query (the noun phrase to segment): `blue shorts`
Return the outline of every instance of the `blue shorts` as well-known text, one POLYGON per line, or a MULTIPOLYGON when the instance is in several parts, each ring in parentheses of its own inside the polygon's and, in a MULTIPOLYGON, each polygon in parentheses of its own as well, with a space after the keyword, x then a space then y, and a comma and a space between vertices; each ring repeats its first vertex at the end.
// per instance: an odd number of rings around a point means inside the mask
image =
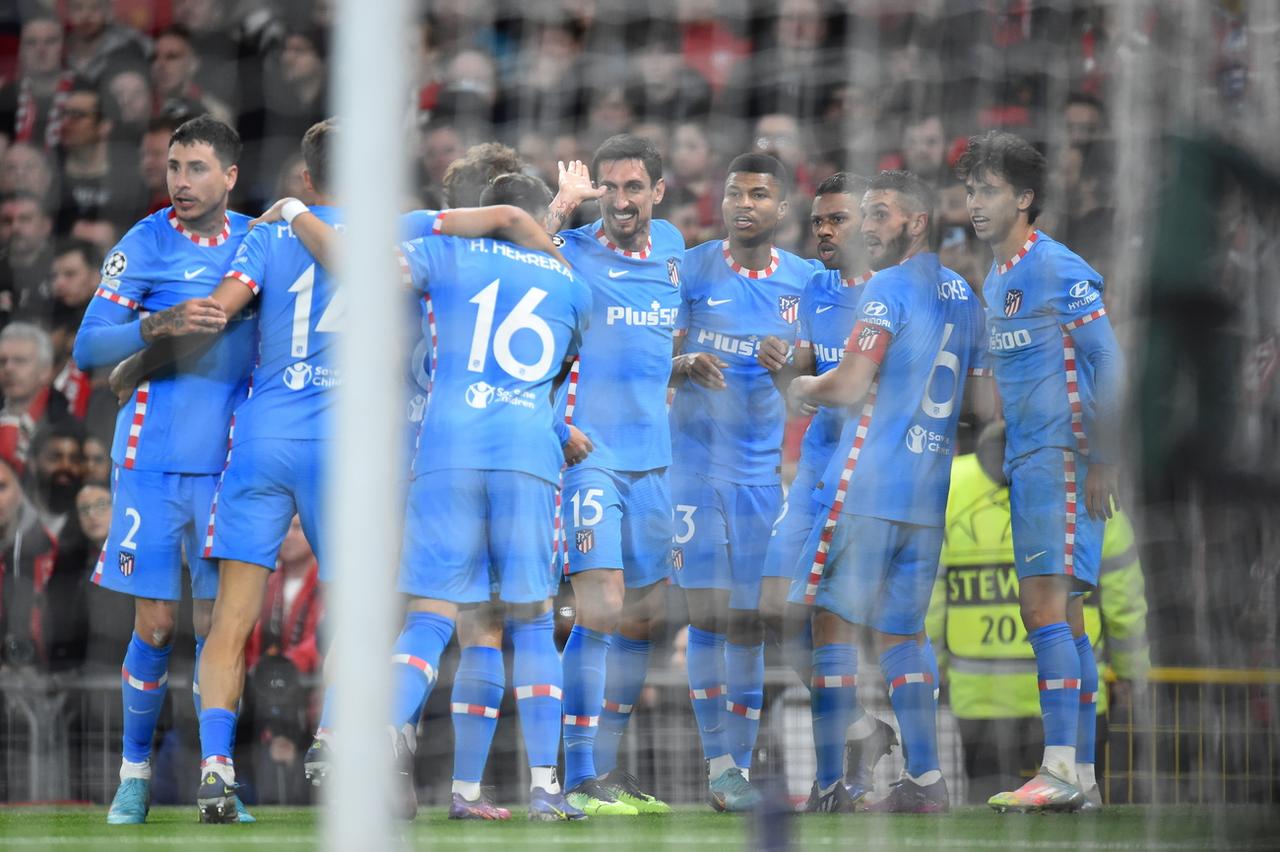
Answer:
POLYGON ((217 474, 178 474, 126 469, 116 464, 113 474, 113 504, 110 530, 92 578, 93 582, 107 588, 141 598, 179 601, 182 597, 182 569, 185 553, 191 576, 192 598, 211 599, 216 597, 218 578, 216 563, 203 557, 205 535, 218 478, 217 474))
POLYGON ((1008 465, 1006 470, 1010 483, 1010 507, 1016 568, 1019 579, 1034 576, 1065 574, 1091 587, 1097 586, 1106 519, 1090 519, 1085 507, 1084 490, 1088 469, 1087 462, 1079 454, 1058 448, 1044 448, 1017 458, 1008 465), (1074 478, 1068 478, 1068 467, 1075 467, 1074 478))
POLYGON ((327 529, 323 521, 326 456, 333 448, 331 441, 272 438, 254 438, 233 444, 228 465, 222 476, 210 515, 206 554, 218 559, 239 561, 275 569, 279 550, 294 515, 299 515, 304 533, 316 556, 319 566, 319 579, 326 582, 330 579, 323 554, 323 532, 327 529))
POLYGON ((827 510, 814 497, 812 492, 823 471, 802 466, 797 471, 771 532, 761 576, 783 578, 790 581, 808 571, 815 553, 805 547, 814 525, 826 517, 827 510))
POLYGON ((567 468, 564 474, 561 509, 565 546, 568 558, 565 570, 568 575, 592 569, 623 569, 626 588, 645 588, 669 577, 672 558, 672 506, 665 468, 635 473, 579 466, 567 468))
POLYGON ((555 485, 525 472, 496 470, 448 469, 425 472, 410 483, 400 566, 399 591, 417 597, 449 601, 460 604, 488 602, 495 596, 508 603, 533 603, 550 598, 559 579, 553 559, 555 485))
MULTIPOLYGON (((837 521, 812 605, 828 610, 848 622, 866 625, 886 634, 911 635, 924 630, 925 618, 937 574, 944 531, 942 527, 926 527, 858 515, 842 514, 837 521)), ((810 573, 806 571, 793 581, 789 601, 804 604, 810 573)), ((816 552, 825 524, 817 523, 806 545, 806 551, 816 552)))
POLYGON ((675 581, 684 589, 721 589, 730 591, 729 608, 741 610, 758 609, 761 577, 771 528, 778 515, 782 491, 778 485, 752 486, 686 473, 673 476, 673 498, 675 505, 675 525, 674 546, 680 553, 673 561, 675 581))

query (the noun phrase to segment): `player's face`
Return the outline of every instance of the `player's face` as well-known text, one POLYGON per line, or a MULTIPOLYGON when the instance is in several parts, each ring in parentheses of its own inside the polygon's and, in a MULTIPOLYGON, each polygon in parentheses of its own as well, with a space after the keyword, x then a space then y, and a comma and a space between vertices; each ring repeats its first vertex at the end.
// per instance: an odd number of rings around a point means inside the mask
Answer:
POLYGON ((912 242, 912 217, 904 204, 900 193, 893 190, 873 190, 866 193, 861 203, 863 218, 861 232, 871 268, 877 271, 893 266, 903 260, 912 242))
POLYGON ((1028 209, 1033 200, 1033 193, 1028 190, 1018 193, 1010 182, 1003 177, 988 170, 969 175, 966 181, 966 206, 977 237, 988 243, 1000 243, 1007 237, 1018 222, 1021 213, 1028 209))
POLYGON ((170 199, 180 221, 194 227, 214 219, 220 221, 225 212, 228 194, 236 183, 237 166, 223 167, 210 144, 203 142, 196 142, 190 145, 176 144, 170 146, 166 176, 170 199))
POLYGON ((722 215, 731 240, 748 244, 757 244, 763 241, 772 241, 778 224, 785 216, 788 206, 782 195, 782 189, 776 178, 771 174, 746 172, 731 172, 726 181, 724 199, 722 203, 722 215))
POLYGON ((862 224, 863 218, 855 197, 847 193, 836 192, 815 197, 811 218, 811 228, 817 243, 818 259, 829 269, 844 269, 855 272, 855 267, 865 264, 865 252, 862 240, 858 237, 862 224))
POLYGON ((635 159, 599 162, 597 184, 606 191, 600 199, 604 228, 611 241, 626 246, 647 232, 654 206, 661 201, 664 191, 663 179, 652 182, 642 161, 635 159))

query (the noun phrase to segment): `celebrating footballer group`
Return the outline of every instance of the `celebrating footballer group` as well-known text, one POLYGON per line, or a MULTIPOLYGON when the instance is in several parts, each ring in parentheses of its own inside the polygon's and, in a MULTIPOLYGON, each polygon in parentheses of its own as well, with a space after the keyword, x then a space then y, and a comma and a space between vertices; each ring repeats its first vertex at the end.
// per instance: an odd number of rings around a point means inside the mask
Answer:
MULTIPOLYGON (((501 174, 456 210, 407 212, 401 221, 401 286, 420 308, 427 393, 407 481, 398 588, 405 600, 403 628, 390 654, 395 689, 386 730, 402 782, 393 810, 404 819, 416 814, 412 757, 421 712, 455 631, 462 651, 450 701, 455 743, 451 819, 510 819, 480 788, 505 689, 504 636, 514 651, 513 686, 530 773, 529 818, 558 821, 670 811, 618 763, 619 744, 642 693, 669 583, 682 590, 688 606, 688 684, 714 810, 743 812, 762 804, 750 772, 764 701, 764 645, 774 643, 810 690, 816 774, 805 810, 930 813, 949 809, 937 744, 938 666, 923 625, 938 566, 958 420, 1003 420, 1022 617, 1035 653, 1046 748, 1038 775, 989 801, 996 811, 1074 811, 1101 807, 1093 768, 1097 666, 1083 623, 1082 594, 1097 585, 1103 527, 1116 499, 1122 364, 1094 269, 1034 225, 1045 198, 1045 159, 1021 137, 995 131, 971 140, 959 163, 974 229, 995 257, 980 294, 931 250, 934 192, 908 171, 832 175, 817 188, 810 221, 820 257, 807 261, 773 244, 791 203, 788 169, 766 153, 741 154, 728 167, 722 210, 727 237, 686 250, 678 229, 652 215, 664 192, 662 157, 648 140, 625 134, 605 140, 588 163, 561 164, 557 194, 528 174, 501 174), (857 704, 859 655, 875 652, 898 724, 894 727, 857 704), (784 496, 780 449, 788 415, 810 417, 795 479, 784 496), (562 650, 556 645, 551 603, 561 582, 572 584, 576 620, 562 650), (900 741, 906 770, 887 790, 874 790, 873 769, 900 741), (602 218, 578 229, 561 229, 583 202, 598 202, 602 218)), ((244 655, 280 545, 295 513, 318 555, 322 583, 331 576, 321 533, 335 389, 342 382, 333 333, 343 328, 345 293, 328 271, 344 218, 331 189, 331 152, 342 126, 333 119, 312 126, 301 142, 312 206, 284 198, 255 221, 226 209, 242 147, 234 129, 206 115, 179 126, 169 143, 169 206, 135 224, 111 253, 74 347, 81 368, 117 364, 111 382, 122 403, 113 448, 114 517, 93 581, 135 598, 135 622, 122 665, 125 747, 109 824, 145 823, 150 803, 151 745, 164 696, 184 562, 190 568, 195 617, 201 772, 194 790, 202 822, 253 821, 236 794, 233 739, 245 674, 244 655)), ((305 772, 319 786, 343 737, 331 720, 331 683, 305 772)))

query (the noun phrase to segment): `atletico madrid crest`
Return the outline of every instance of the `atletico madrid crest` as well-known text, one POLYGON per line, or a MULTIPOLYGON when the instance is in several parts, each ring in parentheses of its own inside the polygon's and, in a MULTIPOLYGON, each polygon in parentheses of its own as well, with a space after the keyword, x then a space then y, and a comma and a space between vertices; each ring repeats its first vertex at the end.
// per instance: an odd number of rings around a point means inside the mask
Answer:
POLYGON ((683 569, 683 549, 679 547, 673 547, 671 550, 671 561, 673 569, 677 571, 683 569))
POLYGON ((800 297, 795 295, 785 295, 778 298, 779 314, 785 323, 795 323, 798 318, 798 306, 800 301, 800 297))
POLYGON ((118 563, 119 569, 123 576, 128 577, 133 573, 135 562, 135 554, 119 551, 118 554, 118 563))
POLYGON ((672 286, 677 288, 680 286, 679 265, 675 257, 669 257, 666 262, 668 278, 672 286))
POLYGON ((859 351, 865 352, 869 351, 875 346, 880 333, 880 328, 873 326, 864 326, 859 333, 856 342, 859 351))
POLYGON ((576 549, 581 553, 585 554, 591 551, 594 545, 594 531, 590 529, 585 529, 576 531, 576 549))
POLYGON ((1007 317, 1013 317, 1020 309, 1022 303, 1023 291, 1016 289, 1006 291, 1004 305, 1004 312, 1007 317))

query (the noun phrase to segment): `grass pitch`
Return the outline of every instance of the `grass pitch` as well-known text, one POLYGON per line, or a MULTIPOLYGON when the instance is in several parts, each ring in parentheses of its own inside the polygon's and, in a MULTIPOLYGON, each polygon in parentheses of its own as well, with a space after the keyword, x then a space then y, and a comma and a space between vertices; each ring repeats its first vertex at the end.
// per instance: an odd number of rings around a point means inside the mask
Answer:
MULTIPOLYGON (((514 809, 512 822, 486 823, 448 821, 442 809, 423 810, 416 821, 402 829, 404 848, 521 852, 604 850, 611 852, 653 852, 665 849, 836 849, 867 850, 925 849, 1018 852, 1025 850, 1280 850, 1280 814, 1264 807, 1129 807, 1113 807, 1101 815, 997 816, 987 808, 965 808, 943 816, 873 815, 775 815, 765 824, 759 818, 721 815, 699 808, 685 808, 668 817, 600 818, 577 824, 526 823, 514 809)), ((319 845, 318 813, 315 809, 258 807, 252 810, 260 821, 255 825, 206 826, 198 824, 194 807, 159 807, 152 810, 147 826, 106 826, 104 807, 0 807, 0 850, 182 849, 191 852, 269 848, 308 849, 319 845)))

